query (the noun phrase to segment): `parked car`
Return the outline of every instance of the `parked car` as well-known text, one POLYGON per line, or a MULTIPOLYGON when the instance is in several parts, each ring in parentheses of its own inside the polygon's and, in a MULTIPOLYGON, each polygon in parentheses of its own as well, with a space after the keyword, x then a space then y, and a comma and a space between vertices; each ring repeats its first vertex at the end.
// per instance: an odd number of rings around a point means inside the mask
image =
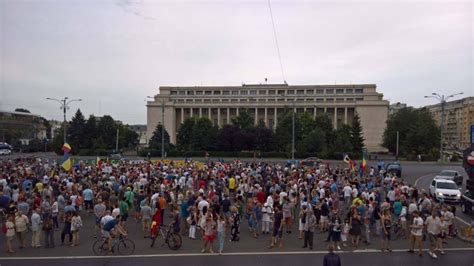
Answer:
POLYGON ((454 181, 458 186, 462 186, 463 178, 463 177, 458 171, 454 170, 442 170, 439 174, 435 176, 435 179, 446 179, 454 181))
POLYGON ((300 165, 308 167, 316 167, 323 162, 322 161, 322 160, 318 158, 314 157, 310 157, 305 159, 300 162, 300 165))
POLYGON ((396 175, 397 177, 401 177, 402 175, 402 168, 399 162, 395 162, 387 164, 386 169, 385 169, 387 173, 391 173, 396 175))
POLYGON ((464 213, 474 213, 474 197, 470 191, 467 191, 462 195, 461 200, 461 211, 464 213))
POLYGON ((433 179, 433 180, 429 188, 430 195, 437 201, 441 201, 449 203, 457 203, 461 201, 461 192, 456 184, 453 180, 445 179, 433 179))
POLYGON ((9 149, 0 149, 0 155, 7 155, 11 154, 11 150, 9 149))

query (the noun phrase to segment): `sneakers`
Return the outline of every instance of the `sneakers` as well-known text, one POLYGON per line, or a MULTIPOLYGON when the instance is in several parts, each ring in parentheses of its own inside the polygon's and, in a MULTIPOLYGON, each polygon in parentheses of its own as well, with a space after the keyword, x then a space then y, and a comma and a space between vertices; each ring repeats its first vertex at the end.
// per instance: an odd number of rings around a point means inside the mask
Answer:
POLYGON ((435 253, 430 251, 428 253, 431 257, 436 259, 437 257, 435 253))
POLYGON ((441 249, 440 254, 444 255, 446 253, 442 250, 441 249))
POLYGON ((337 249, 340 250, 341 250, 341 248, 338 244, 337 246, 337 249))

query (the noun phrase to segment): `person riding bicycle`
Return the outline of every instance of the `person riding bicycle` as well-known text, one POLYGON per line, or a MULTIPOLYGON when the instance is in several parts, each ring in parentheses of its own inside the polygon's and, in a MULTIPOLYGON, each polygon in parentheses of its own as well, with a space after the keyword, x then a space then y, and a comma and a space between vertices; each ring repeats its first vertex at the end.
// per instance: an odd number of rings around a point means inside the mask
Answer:
POLYGON ((123 228, 121 219, 120 215, 116 215, 115 219, 106 222, 102 229, 102 232, 103 236, 107 238, 108 251, 111 252, 112 250, 112 240, 113 236, 117 233, 120 235, 127 236, 127 231, 123 228))
POLYGON ((158 236, 156 235, 158 234, 161 221, 161 214, 158 204, 154 214, 152 218, 151 233, 151 237, 152 239, 158 236))

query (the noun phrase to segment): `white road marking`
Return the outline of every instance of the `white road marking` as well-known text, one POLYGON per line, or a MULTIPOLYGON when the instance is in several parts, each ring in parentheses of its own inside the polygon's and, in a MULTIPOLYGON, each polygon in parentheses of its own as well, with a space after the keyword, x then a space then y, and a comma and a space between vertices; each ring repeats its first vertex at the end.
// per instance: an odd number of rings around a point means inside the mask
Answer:
POLYGON ((469 225, 471 224, 461 218, 456 216, 455 218, 459 221, 467 225, 469 225))
MULTIPOLYGON (((203 256, 250 256, 259 255, 263 256, 270 255, 296 255, 327 254, 327 251, 289 251, 287 252, 242 252, 224 253, 220 255, 217 253, 210 254, 208 253, 189 253, 179 254, 175 253, 171 254, 154 254, 132 255, 123 255, 91 256, 68 256, 46 257, 8 257, 0 258, 0 261, 5 260, 55 260, 78 259, 103 259, 138 258, 170 257, 180 257, 203 256)), ((358 253, 381 253, 381 251, 374 249, 359 249, 361 250, 347 251, 335 251, 335 253, 343 254, 358 253)), ((445 248, 444 251, 474 251, 474 247, 466 247, 464 248, 445 248)), ((409 249, 396 249, 392 252, 407 252, 409 249)), ((428 249, 423 249, 424 252, 428 251, 428 249)))
POLYGON ((432 174, 423 175, 423 176, 417 178, 414 183, 414 185, 416 188, 419 181, 420 180, 427 177, 431 176, 436 175, 436 173, 432 173, 432 174))

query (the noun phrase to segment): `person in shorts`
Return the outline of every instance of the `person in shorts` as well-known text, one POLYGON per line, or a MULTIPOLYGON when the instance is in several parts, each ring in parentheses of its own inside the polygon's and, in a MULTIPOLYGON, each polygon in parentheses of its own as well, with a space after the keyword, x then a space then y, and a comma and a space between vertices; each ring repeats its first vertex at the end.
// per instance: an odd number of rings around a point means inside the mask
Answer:
POLYGON ((410 248, 407 252, 414 253, 414 249, 416 245, 417 246, 419 250, 419 256, 422 256, 422 245, 423 225, 424 223, 422 218, 419 215, 419 211, 415 211, 412 213, 413 217, 413 221, 411 226, 409 227, 411 228, 410 235, 410 248))
POLYGON ((442 225, 440 218, 436 215, 436 211, 432 210, 431 216, 427 217, 425 223, 428 235, 429 241, 430 241, 429 252, 428 252, 430 256, 436 259, 438 257, 435 253, 435 249, 437 246, 438 238, 441 233, 441 229, 442 225))
POLYGON ((275 211, 273 224, 272 239, 271 244, 269 248, 273 248, 279 241, 279 247, 282 248, 283 246, 282 238, 283 226, 284 225, 283 220, 283 214, 279 205, 274 206, 274 213, 275 211))
POLYGON ((106 238, 108 247, 108 251, 111 252, 112 250, 112 240, 113 236, 117 233, 123 235, 123 236, 127 236, 127 232, 125 230, 122 225, 122 221, 120 215, 117 215, 115 218, 106 222, 102 229, 102 233, 105 238, 106 238))

